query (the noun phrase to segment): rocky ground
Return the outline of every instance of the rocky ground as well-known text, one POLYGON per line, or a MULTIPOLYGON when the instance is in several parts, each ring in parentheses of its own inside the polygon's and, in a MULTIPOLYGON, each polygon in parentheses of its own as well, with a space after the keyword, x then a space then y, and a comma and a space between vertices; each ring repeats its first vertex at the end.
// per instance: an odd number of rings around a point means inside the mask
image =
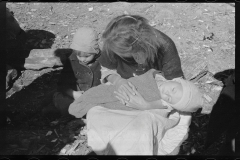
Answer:
MULTIPOLYGON (((116 2, 114 3, 7 3, 7 7, 12 11, 19 22, 21 27, 27 32, 28 37, 26 46, 37 49, 49 49, 68 48, 71 42, 74 33, 78 27, 85 26, 91 26, 101 33, 109 21, 114 17, 121 14, 139 14, 149 19, 151 25, 170 36, 176 44, 182 63, 182 67, 186 78, 190 79, 194 77, 204 70, 214 75, 215 74, 222 71, 235 68, 235 5, 224 3, 134 3, 130 3, 116 2)), ((7 122, 6 135, 7 149, 0 154, 15 155, 54 155, 58 154, 79 155, 93 154, 90 147, 87 146, 86 141, 85 126, 84 119, 72 119, 68 117, 62 118, 57 114, 51 115, 44 115, 42 111, 44 107, 53 105, 49 96, 56 90, 56 83, 62 67, 44 67, 36 69, 31 67, 21 72, 21 76, 17 79, 12 88, 6 93, 7 115, 7 122)), ((189 133, 189 138, 181 145, 180 155, 216 155, 224 139, 224 135, 208 149, 204 149, 204 143, 209 116, 211 108, 207 108, 205 112, 201 111, 194 113, 189 133)), ((209 101, 213 105, 221 88, 206 83, 210 75, 206 73, 203 87, 210 97, 209 101)))

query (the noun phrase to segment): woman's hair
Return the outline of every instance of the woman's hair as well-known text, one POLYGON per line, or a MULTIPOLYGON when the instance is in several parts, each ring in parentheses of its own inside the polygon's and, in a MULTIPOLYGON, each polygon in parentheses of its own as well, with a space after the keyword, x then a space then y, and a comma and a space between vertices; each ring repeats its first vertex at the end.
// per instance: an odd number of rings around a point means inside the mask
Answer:
POLYGON ((121 55, 127 54, 131 53, 135 60, 139 63, 146 65, 154 65, 157 55, 158 49, 160 46, 160 41, 154 28, 149 25, 147 19, 138 15, 122 15, 117 17, 110 21, 105 30, 102 36, 104 44, 103 45, 102 51, 107 53, 111 60, 114 55, 114 53, 121 57, 121 55))

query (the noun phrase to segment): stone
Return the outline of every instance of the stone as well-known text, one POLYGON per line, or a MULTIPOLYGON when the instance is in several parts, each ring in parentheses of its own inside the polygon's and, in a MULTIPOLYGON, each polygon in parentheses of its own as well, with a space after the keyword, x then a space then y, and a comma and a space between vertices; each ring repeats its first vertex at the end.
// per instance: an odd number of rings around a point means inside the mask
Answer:
POLYGON ((68 49, 35 49, 31 50, 29 55, 25 60, 24 68, 26 69, 35 70, 39 70, 44 68, 48 68, 57 67, 63 66, 63 62, 67 59, 65 58, 70 55, 71 51, 68 49))

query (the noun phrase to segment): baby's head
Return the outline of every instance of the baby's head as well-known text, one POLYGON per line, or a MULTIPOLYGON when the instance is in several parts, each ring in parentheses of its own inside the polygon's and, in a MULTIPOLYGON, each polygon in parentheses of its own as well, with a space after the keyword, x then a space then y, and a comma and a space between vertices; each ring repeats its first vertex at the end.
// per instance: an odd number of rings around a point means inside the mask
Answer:
POLYGON ((73 38, 73 41, 70 47, 77 56, 77 57, 79 60, 80 61, 87 64, 88 63, 93 60, 93 59, 99 52, 98 37, 97 33, 94 29, 85 27, 78 29, 73 38))
POLYGON ((194 112, 198 110, 203 104, 203 99, 202 94, 197 87, 192 82, 185 80, 181 78, 174 78, 176 79, 164 81, 159 87, 161 96, 162 99, 166 102, 173 108, 180 111, 190 112, 194 112))

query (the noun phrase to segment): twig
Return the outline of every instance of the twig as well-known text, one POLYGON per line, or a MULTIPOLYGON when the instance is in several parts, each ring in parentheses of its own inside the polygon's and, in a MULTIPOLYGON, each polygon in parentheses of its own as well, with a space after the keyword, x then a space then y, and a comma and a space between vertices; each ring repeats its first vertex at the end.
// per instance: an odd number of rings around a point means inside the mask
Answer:
POLYGON ((60 144, 59 141, 54 147, 54 148, 60 144))
POLYGON ((36 152, 37 153, 41 151, 46 145, 44 145, 40 147, 36 152))
POLYGON ((55 128, 54 131, 58 138, 59 138, 59 136, 55 128))
POLYGON ((69 150, 66 152, 66 155, 71 155, 77 147, 79 144, 83 142, 83 140, 77 140, 75 145, 69 150))

